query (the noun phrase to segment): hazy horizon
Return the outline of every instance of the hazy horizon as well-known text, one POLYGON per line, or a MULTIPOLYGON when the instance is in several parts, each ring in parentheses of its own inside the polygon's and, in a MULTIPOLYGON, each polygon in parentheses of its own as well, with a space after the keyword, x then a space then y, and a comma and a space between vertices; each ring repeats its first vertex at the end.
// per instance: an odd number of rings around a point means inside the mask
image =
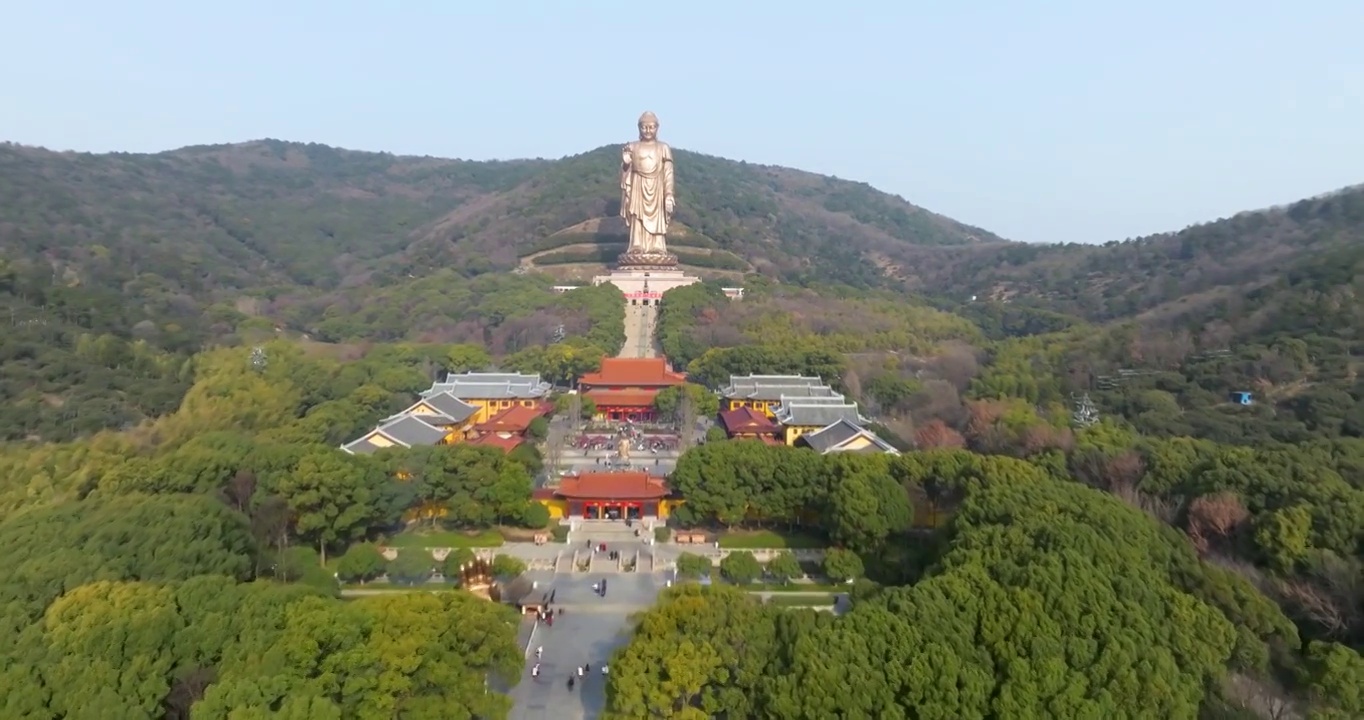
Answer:
POLYGON ((385 9, 352 2, 193 6, 150 0, 111 5, 76 0, 61 7, 29 5, 10 11, 13 40, 0 48, 0 61, 15 69, 0 116, 0 139, 65 152, 154 152, 273 138, 374 152, 480 160, 563 157, 631 139, 635 119, 646 108, 660 115, 663 139, 680 148, 756 164, 784 166, 869 184, 927 209, 1016 241, 1098 243, 1165 232, 1364 183, 1364 94, 1364 50, 1351 36, 1364 22, 1364 4, 1335 0, 1253 9, 1223 0, 1190 5, 1160 0, 1137 7, 1099 7, 1070 1, 1029 9, 986 0, 921 11, 887 2, 854 11, 800 10, 762 0, 734 8, 706 0, 684 6, 603 0, 585 8, 538 1, 462 7, 432 2, 385 9))

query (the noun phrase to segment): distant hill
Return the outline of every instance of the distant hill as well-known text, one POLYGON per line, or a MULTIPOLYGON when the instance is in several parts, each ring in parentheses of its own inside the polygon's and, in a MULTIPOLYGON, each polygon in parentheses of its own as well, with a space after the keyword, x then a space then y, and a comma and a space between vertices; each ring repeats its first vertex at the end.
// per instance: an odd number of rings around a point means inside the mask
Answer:
MULTIPOLYGON (((552 236, 589 221, 617 215, 616 148, 606 147, 565 159, 483 162, 407 157, 267 140, 233 145, 194 147, 153 155, 60 153, 12 145, 0 147, 0 234, 14 261, 39 259, 70 280, 115 285, 149 272, 192 296, 278 284, 328 288, 389 281, 451 267, 467 274, 513 269, 552 236)), ((683 261, 722 270, 756 270, 784 280, 814 279, 871 286, 889 282, 883 269, 894 265, 906 247, 1000 241, 996 236, 927 211, 865 185, 784 168, 753 165, 678 150, 678 221, 709 240, 703 253, 681 248, 683 261)))
POLYGON ((1318 330, 1335 334, 1353 326, 1364 332, 1364 187, 1358 186, 1284 206, 1242 214, 1169 233, 1101 245, 1045 245, 1015 244, 933 249, 918 252, 910 283, 916 290, 962 302, 969 299, 1035 306, 1096 322, 1137 319, 1149 324, 1192 328, 1215 319, 1231 322, 1241 334, 1318 330))

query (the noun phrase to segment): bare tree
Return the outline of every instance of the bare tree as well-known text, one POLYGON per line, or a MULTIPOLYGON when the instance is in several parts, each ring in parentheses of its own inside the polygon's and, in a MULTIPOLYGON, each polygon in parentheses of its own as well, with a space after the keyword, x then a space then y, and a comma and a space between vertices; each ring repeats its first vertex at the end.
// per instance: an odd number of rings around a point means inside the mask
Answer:
POLYGON ((566 438, 568 430, 560 423, 551 423, 544 445, 545 449, 544 455, 546 468, 550 478, 557 478, 560 472, 566 438))
POLYGON ((191 708, 198 700, 202 699, 207 689, 216 679, 216 671, 212 668, 193 666, 179 672, 179 676, 172 685, 163 702, 164 717, 168 720, 186 720, 191 717, 191 708))
POLYGON ((1278 682, 1271 678, 1256 677, 1242 673, 1233 673, 1224 682, 1224 696, 1234 704, 1267 720, 1285 720, 1299 716, 1289 693, 1278 682))
POLYGON ((240 512, 245 513, 249 510, 252 500, 257 488, 257 479, 254 473, 245 469, 239 469, 222 489, 225 500, 235 509, 240 512))
POLYGON ((1364 576, 1357 563, 1341 558, 1326 556, 1321 558, 1308 579, 1282 581, 1275 585, 1282 602, 1289 608, 1291 614, 1315 625, 1329 638, 1344 641, 1352 640, 1364 625, 1364 576))
POLYGON ((568 415, 569 426, 573 434, 577 435, 581 433, 582 413, 582 398, 580 393, 574 392, 569 396, 568 415))
POLYGON ((679 452, 685 452, 690 446, 695 434, 695 427, 697 419, 695 405, 692 401, 690 394, 684 390, 678 394, 678 399, 675 414, 679 428, 679 443, 678 448, 679 452))
POLYGON ((1237 531, 1249 519, 1250 514, 1236 494, 1228 492, 1199 496, 1190 503, 1187 513, 1187 533, 1194 544, 1202 553, 1230 543, 1237 531))

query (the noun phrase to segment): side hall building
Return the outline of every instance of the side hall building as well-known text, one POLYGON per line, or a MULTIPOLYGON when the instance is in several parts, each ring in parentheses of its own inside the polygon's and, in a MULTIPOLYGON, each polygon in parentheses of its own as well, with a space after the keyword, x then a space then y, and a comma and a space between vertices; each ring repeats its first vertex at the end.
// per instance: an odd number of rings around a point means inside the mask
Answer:
POLYGON ((359 438, 341 447, 350 454, 370 454, 384 448, 397 447, 405 448, 423 445, 454 444, 465 441, 472 432, 479 408, 447 393, 438 393, 421 399, 403 411, 383 420, 379 425, 359 438))
POLYGON ((435 383, 412 405, 403 411, 383 420, 378 426, 355 440, 340 447, 349 454, 369 454, 385 448, 459 444, 465 442, 490 445, 509 451, 523 442, 531 421, 549 413, 552 408, 548 401, 550 386, 535 375, 515 373, 467 373, 450 376, 435 383))
POLYGON ((780 404, 783 397, 794 398, 844 398, 818 377, 795 375, 747 375, 749 376, 731 376, 729 385, 721 390, 721 409, 730 411, 746 408, 765 414, 769 418, 774 418, 776 406, 780 404))
POLYGON ((857 404, 831 388, 818 377, 795 375, 750 375, 731 377, 729 384, 721 392, 723 401, 718 420, 730 439, 755 439, 770 444, 807 447, 823 454, 834 452, 876 452, 899 453, 894 447, 864 427, 867 421, 861 415, 857 404))
POLYGON ((730 439, 755 439, 771 445, 784 445, 782 427, 771 419, 763 412, 747 407, 740 407, 732 410, 720 410, 719 415, 720 424, 730 439))
POLYGON ((595 404, 597 419, 636 422, 651 422, 657 419, 654 402, 658 392, 666 388, 683 385, 686 381, 684 374, 671 371, 665 357, 646 358, 604 358, 598 372, 584 374, 578 381, 580 391, 595 404))
POLYGON ((552 388, 550 383, 543 381, 538 374, 508 373, 483 373, 467 372, 459 375, 450 374, 420 394, 424 398, 443 393, 447 393, 479 409, 474 423, 486 423, 499 412, 515 407, 534 408, 548 401, 552 388))

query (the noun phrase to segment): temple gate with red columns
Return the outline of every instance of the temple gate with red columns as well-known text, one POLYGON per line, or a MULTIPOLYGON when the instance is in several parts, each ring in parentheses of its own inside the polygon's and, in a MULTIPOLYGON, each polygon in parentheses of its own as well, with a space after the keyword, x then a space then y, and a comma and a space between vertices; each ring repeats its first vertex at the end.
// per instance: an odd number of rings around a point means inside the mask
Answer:
POLYGON ((621 472, 589 472, 563 478, 557 488, 542 488, 535 491, 533 497, 548 509, 552 519, 639 519, 655 517, 665 520, 672 506, 678 504, 664 478, 653 476, 645 471, 625 471, 621 472))
POLYGON ((604 358, 599 372, 585 374, 578 381, 582 392, 596 404, 598 419, 637 422, 652 422, 656 420, 654 401, 659 391, 665 388, 685 384, 685 375, 670 370, 665 357, 646 358, 604 358))

